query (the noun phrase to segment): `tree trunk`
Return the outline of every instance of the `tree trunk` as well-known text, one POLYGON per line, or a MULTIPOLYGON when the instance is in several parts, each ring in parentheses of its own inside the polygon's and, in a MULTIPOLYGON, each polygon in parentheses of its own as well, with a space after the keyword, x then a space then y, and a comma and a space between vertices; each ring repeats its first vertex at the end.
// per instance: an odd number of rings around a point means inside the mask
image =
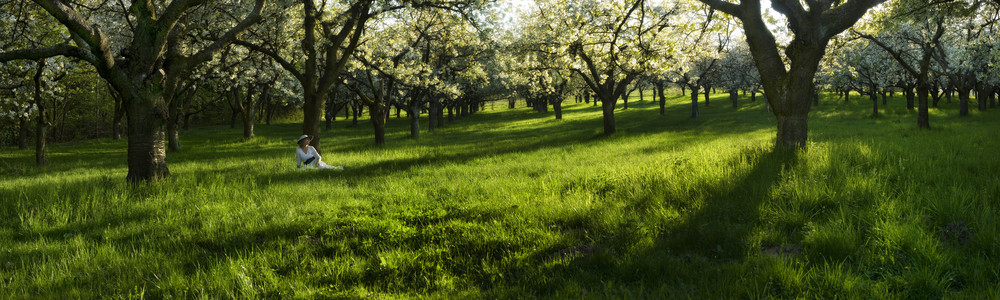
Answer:
POLYGON ((169 170, 166 163, 165 134, 166 116, 162 114, 167 108, 163 106, 163 90, 157 86, 146 86, 137 91, 133 91, 131 95, 125 96, 127 101, 128 137, 128 173, 126 179, 130 182, 149 181, 169 176, 169 170))
POLYGON ((644 96, 643 89, 641 88, 638 89, 640 98, 639 100, 640 102, 644 101, 644 96))
MULTIPOLYGON (((978 107, 977 107, 979 111, 985 111, 987 108, 987 97, 986 95, 987 93, 984 87, 983 89, 979 89, 977 93, 977 101, 978 107)), ((992 93, 991 90, 990 93, 992 93)))
POLYGON ((36 148, 35 146, 36 162, 38 166, 47 165, 47 159, 46 154, 47 146, 46 141, 47 137, 48 125, 45 120, 45 116, 41 109, 39 109, 38 117, 36 117, 36 148))
POLYGON ((420 128, 419 123, 419 117, 421 105, 415 96, 410 102, 409 111, 411 135, 412 138, 417 139, 419 138, 419 132, 420 128))
MULTIPOLYGON (((925 129, 930 129, 929 120, 928 94, 928 90, 926 87, 926 83, 922 83, 918 81, 917 93, 918 109, 918 116, 917 118, 918 128, 925 129)), ((912 94, 912 91, 909 92, 912 94)))
POLYGON ((711 88, 707 87, 706 88, 704 91, 704 99, 707 107, 710 103, 710 92, 711 88))
POLYGON ((583 97, 584 103, 586 104, 590 104, 590 100, 591 96, 589 92, 584 92, 583 97))
POLYGON ((752 90, 751 93, 751 101, 752 103, 756 102, 756 96, 757 92, 756 90, 752 90))
POLYGON ((691 98, 692 110, 691 117, 693 118, 697 118, 700 116, 699 111, 698 104, 699 92, 699 87, 696 85, 692 85, 690 86, 691 92, 691 98))
POLYGON ((358 116, 360 112, 359 112, 361 105, 360 105, 356 103, 352 105, 352 112, 353 110, 352 119, 352 124, 353 126, 357 126, 358 124, 358 116))
POLYGON ((622 98, 623 102, 623 110, 626 109, 628 109, 628 101, 629 95, 628 93, 624 93, 621 98, 622 98))
MULTIPOLYGON (((267 97, 266 100, 264 107, 266 109, 265 116, 265 124, 267 125, 271 125, 271 120, 273 113, 274 108, 273 106, 273 102, 271 97, 267 97)), ((187 123, 185 121, 185 127, 187 123)), ((336 114, 336 112, 333 113, 336 114)), ((335 120, 335 115, 334 118, 335 120)))
POLYGON ((938 108, 939 104, 938 106, 940 99, 941 99, 939 90, 935 87, 930 87, 929 92, 933 99, 933 106, 938 108))
POLYGON ((849 89, 844 92, 844 101, 845 103, 849 102, 850 94, 850 89, 849 89))
POLYGON ((114 100, 114 111, 112 123, 113 133, 112 140, 120 140, 122 133, 123 129, 123 121, 125 114, 125 106, 121 97, 117 92, 112 89, 109 93, 111 94, 114 100))
POLYGON ((19 128, 18 145, 18 149, 24 150, 28 148, 28 136, 29 132, 28 128, 29 124, 29 120, 25 117, 18 117, 19 121, 19 128))
POLYGON ((557 120, 561 120, 562 118, 562 110, 561 105, 562 101, 556 101, 554 102, 553 103, 553 109, 555 113, 555 119, 557 120))
POLYGON ((386 106, 376 105, 369 105, 369 113, 374 129, 374 137, 376 146, 385 146, 385 126, 387 114, 386 106))
POLYGON ((912 88, 908 87, 904 89, 904 93, 906 98, 907 104, 907 109, 910 110, 914 110, 914 93, 912 88))
POLYGON ((444 127, 444 107, 445 106, 440 103, 438 103, 435 114, 437 114, 433 116, 437 117, 438 124, 438 128, 444 127))
POLYGON ((314 147, 318 153, 322 153, 321 146, 321 121, 323 112, 324 99, 323 95, 317 95, 315 88, 313 88, 315 82, 309 82, 302 87, 311 86, 308 88, 304 88, 303 99, 304 99, 303 108, 303 112, 304 116, 302 128, 303 134, 308 135, 312 137, 310 145, 314 147))
POLYGON ((615 127, 614 112, 616 101, 615 95, 609 92, 599 96, 601 97, 603 116, 604 134, 609 135, 614 134, 616 130, 615 127))
POLYGON ((437 127, 437 119, 436 115, 439 111, 436 106, 441 105, 440 100, 433 100, 429 103, 428 112, 428 132, 434 132, 437 127))
POLYGON ((732 107, 735 109, 736 108, 738 108, 738 92, 734 89, 729 91, 729 97, 732 103, 732 107))
POLYGON ((989 96, 988 94, 989 100, 989 107, 991 108, 995 108, 997 103, 997 95, 1000 94, 997 87, 994 87, 993 90, 993 94, 992 92, 989 96))
POLYGON ((970 89, 966 88, 962 88, 957 91, 959 97, 960 105, 960 116, 969 116, 969 100, 970 89))
POLYGON ((233 129, 234 129, 237 122, 237 119, 239 115, 239 111, 235 109, 231 109, 230 128, 233 129))
POLYGON ((332 123, 336 112, 334 111, 334 107, 332 99, 328 98, 327 102, 325 106, 325 111, 324 115, 325 123, 325 129, 327 130, 331 130, 332 128, 332 123))
POLYGON ((37 165, 47 165, 46 152, 46 142, 49 116, 48 115, 48 108, 42 98, 41 92, 42 78, 45 65, 45 60, 38 60, 35 74, 33 77, 33 91, 34 105, 36 109, 36 147, 35 149, 37 165))
POLYGON ((873 112, 872 117, 876 118, 879 117, 878 108, 878 94, 875 90, 875 88, 872 88, 869 95, 871 100, 873 104, 873 112))
POLYGON ((448 106, 447 109, 448 114, 447 119, 449 123, 454 121, 454 110, 452 106, 448 106))
MULTIPOLYGON (((510 109, 514 109, 516 105, 516 101, 513 99, 509 100, 508 101, 508 108, 510 109)), ((450 119, 449 120, 450 122, 450 119)))
POLYGON ((243 138, 246 139, 250 139, 254 137, 254 121, 253 116, 245 116, 242 118, 243 124, 243 138))
POLYGON ((179 118, 172 115, 168 117, 169 120, 166 125, 168 138, 168 150, 172 152, 176 152, 180 151, 181 147, 179 141, 179 134, 177 126, 178 120, 179 118))
POLYGON ((661 115, 665 115, 665 101, 664 90, 664 86, 662 82, 658 81, 657 84, 657 92, 659 99, 660 116, 661 115))
MULTIPOLYGON (((777 135, 777 145, 789 148, 794 148, 803 147, 807 139, 808 133, 807 114, 799 114, 785 115, 776 113, 776 117, 778 122, 777 135)), ((778 112, 776 108, 774 112, 778 112)))
POLYGON ((880 94, 883 106, 887 105, 887 94, 884 90, 880 92, 880 94))
MULTIPOLYGON (((177 99, 173 99, 169 105, 166 127, 168 140, 168 151, 173 152, 178 152, 181 148, 179 141, 178 125, 180 118, 180 105, 182 102, 177 99)), ((189 95, 185 94, 183 96, 185 102, 189 96, 193 98, 193 94, 189 95)))

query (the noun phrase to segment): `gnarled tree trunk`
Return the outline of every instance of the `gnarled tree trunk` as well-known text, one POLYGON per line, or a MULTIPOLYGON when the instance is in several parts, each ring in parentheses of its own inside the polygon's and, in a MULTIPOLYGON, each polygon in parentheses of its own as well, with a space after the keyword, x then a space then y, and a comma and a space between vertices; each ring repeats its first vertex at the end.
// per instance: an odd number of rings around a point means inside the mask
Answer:
POLYGON ((146 181, 170 176, 166 161, 165 127, 167 119, 166 112, 167 108, 164 102, 162 87, 154 85, 136 87, 131 91, 124 91, 123 97, 127 104, 128 134, 128 172, 126 179, 131 182, 146 181))

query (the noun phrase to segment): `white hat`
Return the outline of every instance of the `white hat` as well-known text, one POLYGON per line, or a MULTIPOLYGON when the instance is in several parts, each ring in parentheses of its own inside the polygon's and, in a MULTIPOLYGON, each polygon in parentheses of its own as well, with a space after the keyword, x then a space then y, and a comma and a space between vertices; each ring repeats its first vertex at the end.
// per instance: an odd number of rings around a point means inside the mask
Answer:
POLYGON ((297 143, 301 142, 304 139, 309 138, 311 137, 307 135, 303 135, 299 137, 296 142, 297 143))

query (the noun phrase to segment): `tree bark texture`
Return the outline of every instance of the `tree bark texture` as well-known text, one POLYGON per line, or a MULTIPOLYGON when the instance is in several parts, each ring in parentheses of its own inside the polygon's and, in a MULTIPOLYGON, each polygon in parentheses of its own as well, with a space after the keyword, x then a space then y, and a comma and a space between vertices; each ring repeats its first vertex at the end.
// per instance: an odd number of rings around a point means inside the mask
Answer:
POLYGON ((385 131, 386 119, 389 111, 386 106, 378 105, 370 105, 369 109, 369 113, 374 129, 374 137, 376 146, 385 146, 385 131))
POLYGON ((553 108, 555 115, 555 119, 557 120, 561 120, 562 118, 562 109, 561 105, 562 101, 556 101, 554 102, 553 103, 553 108))
POLYGON ((418 139, 420 133, 419 116, 421 108, 419 101, 414 97, 411 101, 409 107, 410 128, 411 132, 411 138, 418 139))
POLYGON ((614 116, 614 112, 616 101, 616 96, 609 92, 604 95, 602 95, 601 100, 603 116, 603 122, 604 134, 607 135, 613 134, 616 132, 614 116))
POLYGON ((131 182, 146 181, 170 176, 166 161, 165 137, 166 113, 167 108, 164 102, 162 89, 154 84, 138 88, 130 92, 126 92, 128 128, 128 172, 126 179, 131 182))

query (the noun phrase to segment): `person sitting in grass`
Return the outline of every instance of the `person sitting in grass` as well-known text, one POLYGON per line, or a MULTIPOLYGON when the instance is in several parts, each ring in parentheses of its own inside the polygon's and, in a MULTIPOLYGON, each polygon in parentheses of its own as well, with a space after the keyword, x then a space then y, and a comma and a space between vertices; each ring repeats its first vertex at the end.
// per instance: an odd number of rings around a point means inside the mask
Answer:
POLYGON ((311 137, 307 135, 302 135, 297 141, 299 146, 296 150, 297 164, 297 168, 302 169, 309 167, 309 168, 328 169, 334 169, 343 170, 343 166, 330 166, 324 163, 321 159, 321 157, 314 147, 310 146, 311 137))

